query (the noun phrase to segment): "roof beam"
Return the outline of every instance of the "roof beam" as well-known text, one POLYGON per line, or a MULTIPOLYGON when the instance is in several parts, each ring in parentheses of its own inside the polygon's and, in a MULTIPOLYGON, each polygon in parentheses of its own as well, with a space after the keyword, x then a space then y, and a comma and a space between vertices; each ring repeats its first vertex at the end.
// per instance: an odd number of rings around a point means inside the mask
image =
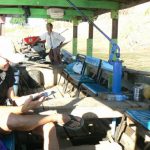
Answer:
MULTIPOLYGON (((47 15, 47 11, 46 9, 38 8, 30 8, 31 16, 29 17, 38 18, 49 18, 51 17, 47 15)), ((24 14, 24 10, 21 8, 0 8, 0 14, 11 15, 22 15, 24 14)), ((82 16, 75 10, 67 10, 69 9, 65 10, 64 9, 65 13, 64 18, 70 18, 71 20, 71 17, 82 16)), ((84 14, 85 13, 87 15, 92 17, 93 15, 94 17, 94 13, 91 11, 86 10, 82 10, 84 14)))
MULTIPOLYGON (((73 7, 65 0, 0 0, 0 5, 11 6, 9 5, 14 6, 39 6, 56 7, 73 7)), ((79 8, 88 8, 88 9, 92 8, 99 9, 97 8, 106 9, 119 9, 119 4, 118 2, 114 2, 110 0, 106 1, 104 0, 98 1, 100 0, 93 0, 95 1, 91 0, 92 1, 86 0, 70 0, 79 8)))

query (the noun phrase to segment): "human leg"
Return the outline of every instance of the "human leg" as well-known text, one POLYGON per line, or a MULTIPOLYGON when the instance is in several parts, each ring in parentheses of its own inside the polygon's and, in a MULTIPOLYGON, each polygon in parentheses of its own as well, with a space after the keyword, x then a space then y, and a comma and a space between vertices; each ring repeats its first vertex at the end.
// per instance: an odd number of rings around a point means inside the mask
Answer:
MULTIPOLYGON (((56 123, 63 125, 70 121, 70 116, 62 114, 53 114, 48 116, 40 115, 18 115, 6 112, 2 112, 0 111, 1 120, 0 123, 0 128, 5 131, 10 131, 14 130, 19 131, 33 131, 43 126, 43 129, 41 133, 43 133, 44 141, 44 150, 55 150, 59 150, 59 147, 57 138, 56 133, 56 129, 54 123, 54 122, 58 122, 56 123), (54 148, 55 146, 55 149, 54 148)), ((71 127, 75 127, 81 124, 77 121, 73 126, 71 124, 71 127)), ((80 120, 80 118, 77 118, 77 120, 80 120)), ((40 132, 39 133, 40 135, 40 132)))
POLYGON ((56 132, 55 124, 53 123, 48 123, 44 125, 37 128, 32 131, 33 134, 35 134, 43 136, 44 142, 43 149, 46 150, 59 150, 59 145, 57 137, 56 132))
POLYGON ((0 111, 1 120, 0 123, 0 128, 4 130, 5 131, 10 131, 14 130, 23 131, 30 131, 38 127, 47 123, 52 122, 52 123, 56 122, 60 124, 64 124, 70 120, 70 117, 68 115, 60 114, 44 115, 20 115, 7 112, 2 112, 0 111))
POLYGON ((62 64, 61 63, 60 50, 60 48, 58 47, 54 49, 53 49, 54 63, 56 65, 62 64))
POLYGON ((50 49, 49 54, 49 58, 51 62, 52 65, 54 62, 54 58, 53 49, 50 49))
MULTIPOLYGON (((65 117, 63 121, 63 116, 58 114, 58 115, 49 116, 35 115, 18 115, 6 113, 5 112, 2 116, 2 120, 0 123, 0 128, 4 130, 5 131, 9 131, 9 132, 13 130, 22 131, 31 131, 32 129, 32 133, 35 133, 39 135, 42 135, 44 139, 44 150, 59 150, 59 146, 56 133, 56 129, 54 123, 52 122, 57 122, 57 120, 59 120, 58 122, 63 123, 69 120, 66 118, 65 117), (58 116, 58 119, 57 118, 58 116)), ((2 114, 1 112, 0 114, 2 114)))
POLYGON ((57 137, 56 133, 56 129, 54 124, 52 123, 48 123, 44 125, 43 126, 43 130, 44 144, 44 150, 59 150, 59 146, 57 137))
POLYGON ((60 52, 60 48, 58 48, 60 47, 56 48, 56 52, 57 62, 59 64, 61 64, 61 59, 60 52))
MULTIPOLYGON (((34 133, 38 135, 42 135, 44 140, 44 146, 43 144, 44 150, 59 150, 59 146, 57 138, 55 124, 52 122, 56 122, 55 121, 52 116, 32 115, 20 115, 10 114, 5 112, 2 116, 0 124, 0 128, 4 130, 3 131, 9 132, 14 130, 21 131, 31 131, 32 129, 32 133, 34 133)), ((0 114, 2 114, 1 112, 0 114)), ((56 117, 55 115, 54 117, 56 117)))
POLYGON ((55 48, 54 50, 53 48, 53 53, 54 65, 57 65, 58 64, 57 59, 57 50, 56 52, 57 48, 55 48))

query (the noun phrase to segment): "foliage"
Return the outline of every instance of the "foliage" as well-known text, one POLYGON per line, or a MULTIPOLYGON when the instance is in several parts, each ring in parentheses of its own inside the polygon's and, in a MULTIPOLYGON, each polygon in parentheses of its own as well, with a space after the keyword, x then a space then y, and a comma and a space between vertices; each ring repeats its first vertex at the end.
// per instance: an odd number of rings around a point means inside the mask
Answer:
POLYGON ((47 21, 49 23, 53 23, 55 21, 51 18, 48 18, 47 21))
POLYGON ((12 24, 24 25, 25 23, 25 18, 23 17, 12 17, 10 21, 11 25, 12 24))

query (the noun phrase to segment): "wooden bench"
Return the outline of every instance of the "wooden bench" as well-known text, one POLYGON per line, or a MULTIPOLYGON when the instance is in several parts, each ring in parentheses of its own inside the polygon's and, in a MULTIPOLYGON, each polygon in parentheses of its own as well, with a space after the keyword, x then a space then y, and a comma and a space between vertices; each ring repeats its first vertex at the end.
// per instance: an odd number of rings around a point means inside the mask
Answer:
MULTIPOLYGON (((84 64, 84 63, 86 56, 81 54, 77 54, 76 59, 75 61, 70 64, 67 65, 64 69, 62 73, 65 78, 69 78, 67 77, 72 74, 76 74, 73 69, 73 67, 76 63, 80 63, 84 64)), ((82 72, 81 71, 81 73, 82 73, 82 72)))
POLYGON ((119 127, 118 128, 117 133, 116 131, 115 141, 120 143, 125 146, 124 147, 124 148, 130 150, 140 149, 143 150, 149 150, 150 148, 150 110, 146 109, 144 110, 142 109, 138 110, 134 109, 130 109, 126 111, 123 117, 119 127))
MULTIPOLYGON (((68 82, 65 81, 68 80, 69 75, 74 74, 78 74, 74 72, 73 68, 76 63, 79 63, 84 64, 84 63, 86 56, 82 54, 77 54, 75 61, 74 61, 71 63, 67 65, 66 66, 61 73, 60 78, 58 83, 60 83, 61 78, 63 75, 64 79, 64 89, 63 87, 64 91, 65 92, 68 85, 68 82)), ((81 72, 82 74, 82 71, 81 72)))

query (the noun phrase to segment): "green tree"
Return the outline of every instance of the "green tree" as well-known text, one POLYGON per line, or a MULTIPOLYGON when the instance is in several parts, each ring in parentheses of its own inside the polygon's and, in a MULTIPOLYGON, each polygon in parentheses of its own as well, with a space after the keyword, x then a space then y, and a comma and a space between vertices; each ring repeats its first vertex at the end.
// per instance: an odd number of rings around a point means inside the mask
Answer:
POLYGON ((25 23, 25 18, 23 17, 12 17, 10 21, 11 24, 15 24, 22 25, 22 27, 25 23))

